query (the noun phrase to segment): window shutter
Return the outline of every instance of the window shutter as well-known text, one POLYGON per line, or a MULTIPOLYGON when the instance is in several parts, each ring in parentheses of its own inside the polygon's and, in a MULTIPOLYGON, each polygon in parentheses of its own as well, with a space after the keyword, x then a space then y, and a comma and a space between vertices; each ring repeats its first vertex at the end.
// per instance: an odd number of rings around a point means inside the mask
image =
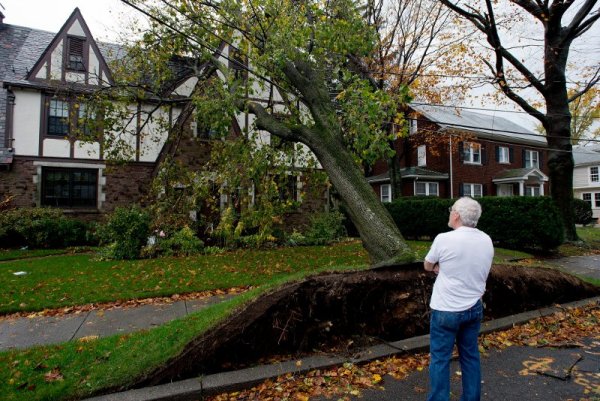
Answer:
POLYGON ((495 161, 498 162, 499 162, 500 156, 500 147, 499 145, 495 145, 495 161))
POLYGON ((486 196, 487 194, 487 186, 486 184, 482 184, 482 196, 486 196))
POLYGON ((459 142, 458 147, 459 156, 459 160, 460 162, 464 162, 464 142, 459 142))
POLYGON ((509 162, 512 163, 514 162, 514 149, 513 147, 509 147, 509 162))
POLYGON ((524 148, 522 151, 522 167, 526 167, 526 151, 524 148))
POLYGON ((459 184, 459 195, 461 198, 464 194, 463 182, 462 184, 462 182, 460 183, 459 184))
POLYGON ((538 150, 538 159, 539 169, 541 170, 543 166, 542 161, 542 155, 543 153, 541 149, 539 152, 538 150))
POLYGON ((482 165, 486 165, 487 163, 487 150, 485 145, 481 145, 481 149, 480 147, 481 153, 481 161, 482 165))

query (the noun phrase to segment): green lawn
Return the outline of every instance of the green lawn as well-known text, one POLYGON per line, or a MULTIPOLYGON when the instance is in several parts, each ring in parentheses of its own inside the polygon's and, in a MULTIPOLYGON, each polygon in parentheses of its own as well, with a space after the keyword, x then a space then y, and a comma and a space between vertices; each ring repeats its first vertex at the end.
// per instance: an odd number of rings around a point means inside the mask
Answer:
POLYGON ((368 262, 367 255, 358 241, 325 247, 297 247, 258 251, 244 250, 229 252, 219 255, 205 255, 187 258, 166 258, 131 261, 98 261, 93 254, 62 255, 24 260, 15 260, 0 263, 0 288, 7 289, 0 292, 0 315, 20 311, 37 311, 49 308, 141 298, 168 296, 175 294, 250 285, 258 286, 275 279, 299 272, 310 272, 328 266, 366 266, 368 262), (27 272, 17 277, 16 272, 27 272))

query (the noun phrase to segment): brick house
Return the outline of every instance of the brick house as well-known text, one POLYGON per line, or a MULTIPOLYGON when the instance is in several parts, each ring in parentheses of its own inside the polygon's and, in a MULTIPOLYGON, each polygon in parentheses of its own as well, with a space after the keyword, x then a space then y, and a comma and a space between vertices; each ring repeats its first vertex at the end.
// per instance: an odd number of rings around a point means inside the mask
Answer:
MULTIPOLYGON (((447 198, 463 196, 542 196, 549 193, 548 170, 544 162, 547 158, 547 143, 544 137, 528 130, 504 118, 448 107, 424 105, 411 105, 409 115, 409 135, 396 141, 396 150, 400 156, 402 184, 402 196, 437 196, 447 198)), ((377 161, 368 180, 383 202, 389 202, 392 198, 388 169, 386 161, 377 161)))
MULTIPOLYGON (((172 104, 157 111, 154 120, 168 121, 170 127, 183 126, 183 133, 176 146, 169 140, 169 130, 157 122, 147 121, 143 123, 139 115, 155 106, 151 101, 128 105, 132 113, 126 117, 130 138, 126 143, 128 158, 125 163, 114 164, 106 159, 107 137, 119 134, 115 132, 104 132, 101 122, 93 129, 97 139, 82 142, 73 132, 87 128, 81 127, 82 115, 86 110, 85 97, 99 89, 113 84, 110 65, 124 56, 125 50, 120 46, 95 41, 79 9, 75 9, 57 34, 3 23, 4 15, 0 14, 0 199, 11 197, 13 206, 22 207, 52 206, 61 208, 70 215, 88 220, 95 220, 116 207, 144 202, 153 179, 159 170, 160 162, 169 155, 194 168, 200 169, 209 158, 212 138, 196 129, 199 125, 192 113, 184 116, 180 105, 172 104)), ((173 98, 189 96, 199 78, 182 63, 174 63, 174 77, 163 90, 173 98)), ((300 199, 300 190, 293 193, 302 201, 298 212, 288 216, 291 221, 298 220, 303 213, 323 209, 325 195, 300 199)), ((251 125, 253 117, 247 113, 240 113, 233 119, 230 131, 231 135, 238 135, 251 125)), ((218 51, 225 65, 233 49, 223 44, 218 51)), ((305 187, 300 174, 295 174, 294 189, 305 187)), ((265 91, 271 96, 264 99, 273 102, 273 88, 266 87, 265 91)))

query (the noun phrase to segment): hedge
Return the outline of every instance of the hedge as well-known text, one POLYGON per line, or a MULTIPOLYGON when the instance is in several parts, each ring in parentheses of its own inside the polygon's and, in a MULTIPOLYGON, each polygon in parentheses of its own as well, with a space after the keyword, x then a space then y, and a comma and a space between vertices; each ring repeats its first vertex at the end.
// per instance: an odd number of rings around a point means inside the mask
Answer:
MULTIPOLYGON (((509 249, 530 250, 548 250, 556 248, 564 242, 564 230, 559 212, 551 198, 547 197, 484 197, 477 199, 482 206, 483 212, 477 227, 490 235, 495 245, 509 249)), ((455 200, 451 199, 429 198, 402 198, 386 205, 391 215, 405 237, 410 239, 427 238, 432 239, 439 233, 449 231, 448 225, 449 209, 455 200)))
POLYGON ((62 248, 70 246, 85 245, 90 243, 87 225, 80 221, 66 217, 60 209, 42 208, 19 208, 0 212, 0 248, 9 248, 26 246, 30 248, 62 248))

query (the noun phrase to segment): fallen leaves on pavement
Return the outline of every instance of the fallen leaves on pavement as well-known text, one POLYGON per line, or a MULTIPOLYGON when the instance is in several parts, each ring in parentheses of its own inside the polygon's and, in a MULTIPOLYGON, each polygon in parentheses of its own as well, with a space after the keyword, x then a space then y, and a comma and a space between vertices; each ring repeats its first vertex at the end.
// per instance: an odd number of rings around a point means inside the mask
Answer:
MULTIPOLYGON (((266 381, 250 389, 208 397, 208 401, 231 401, 254 400, 277 401, 306 401, 318 397, 334 398, 341 400, 350 400, 350 396, 359 396, 364 389, 383 389, 386 375, 400 380, 405 378, 411 373, 428 369, 429 354, 414 354, 412 355, 397 355, 381 360, 377 360, 361 365, 347 363, 340 367, 323 370, 313 370, 303 374, 289 374, 266 381)), ((480 346, 484 352, 488 349, 503 349, 512 345, 533 346, 560 346, 564 344, 572 344, 585 337, 600 338, 600 305, 593 304, 579 308, 569 308, 550 316, 542 317, 504 331, 487 334, 480 337, 480 346)), ((302 365, 297 363, 298 368, 302 365)))

